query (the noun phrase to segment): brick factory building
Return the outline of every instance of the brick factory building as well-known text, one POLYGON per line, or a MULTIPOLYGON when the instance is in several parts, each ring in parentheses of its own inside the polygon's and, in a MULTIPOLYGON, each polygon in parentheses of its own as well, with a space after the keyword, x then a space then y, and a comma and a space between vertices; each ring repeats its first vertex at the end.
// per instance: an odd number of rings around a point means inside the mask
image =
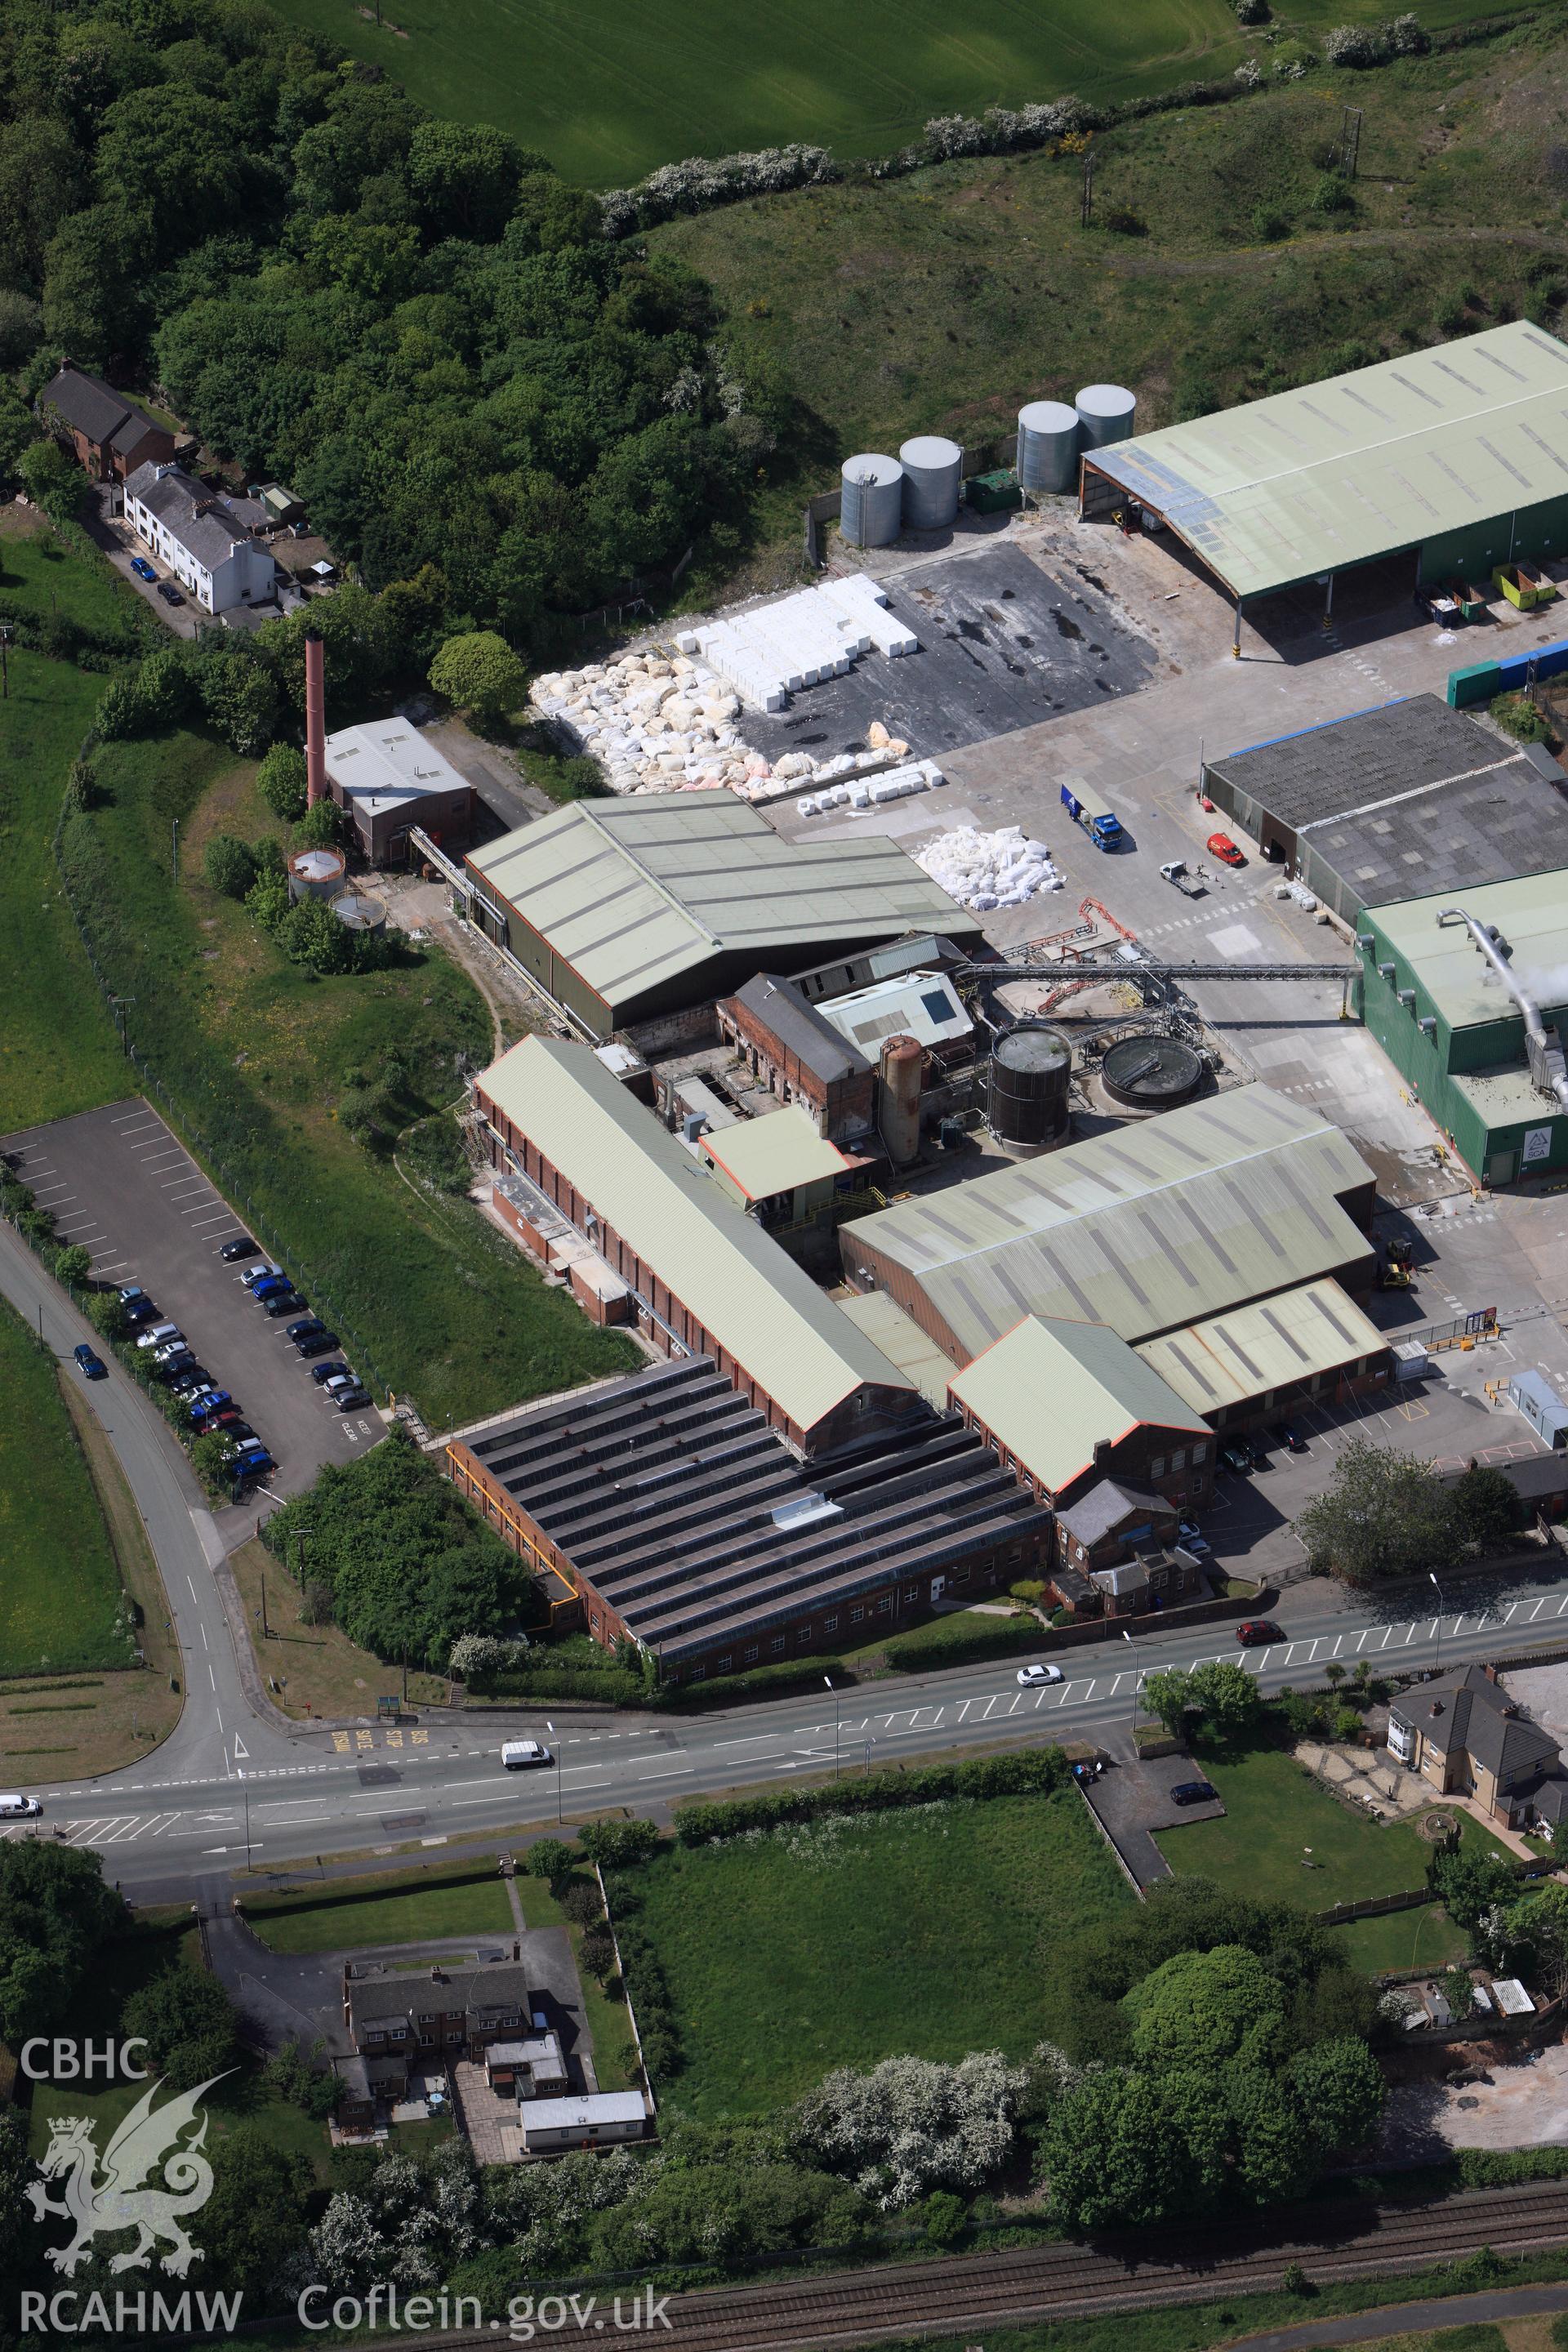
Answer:
POLYGON ((872 1134, 875 1118, 876 1066, 840 1034, 788 979, 760 973, 716 1006, 721 1034, 749 1065, 752 1076, 786 1104, 800 1104, 825 1137, 835 1142, 858 1142, 872 1134))
POLYGON ((805 1654, 862 1646, 948 1598, 978 1597, 1039 1571, 1049 1553, 1050 1517, 1004 1467, 980 1435, 920 1404, 903 1423, 803 1464, 764 1417, 706 1357, 693 1357, 483 1424, 447 1442, 447 1465, 454 1482, 529 1565, 575 1591, 591 1633, 605 1645, 629 1636, 653 1654, 665 1681, 742 1673, 805 1654))
POLYGON ((486 1124, 490 1160, 522 1202, 554 1211, 595 1254, 631 1297, 630 1320, 665 1353, 710 1356, 731 1384, 802 1454, 824 1452, 922 1409, 916 1385, 824 1294, 689 1150, 623 1087, 590 1048, 535 1036, 512 1048, 477 1080, 475 1100, 486 1124))

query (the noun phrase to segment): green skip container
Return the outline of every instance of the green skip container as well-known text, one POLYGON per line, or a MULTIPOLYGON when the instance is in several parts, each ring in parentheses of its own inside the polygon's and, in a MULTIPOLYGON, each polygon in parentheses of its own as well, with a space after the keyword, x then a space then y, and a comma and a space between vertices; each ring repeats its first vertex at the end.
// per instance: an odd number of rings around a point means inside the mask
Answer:
POLYGON ((1010 510, 1020 504, 1020 493, 1016 475, 1009 469, 1000 469, 970 477, 965 485, 965 496, 968 503, 976 512, 988 514, 1010 510))
POLYGON ((1479 704, 1489 704, 1503 688, 1499 665, 1493 661, 1457 668, 1448 674, 1446 698, 1450 707, 1461 709, 1479 704))

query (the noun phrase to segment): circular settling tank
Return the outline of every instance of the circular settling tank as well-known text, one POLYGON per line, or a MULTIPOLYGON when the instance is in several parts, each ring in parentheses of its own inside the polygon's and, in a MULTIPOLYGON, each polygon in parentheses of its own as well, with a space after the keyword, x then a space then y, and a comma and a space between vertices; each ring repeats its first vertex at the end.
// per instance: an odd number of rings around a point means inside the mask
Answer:
POLYGON ((1100 1083, 1109 1100, 1129 1108, 1147 1112, 1164 1110, 1192 1100, 1205 1082, 1205 1065, 1196 1052, 1177 1039, 1155 1035, 1124 1037, 1109 1048, 1101 1065, 1100 1083))

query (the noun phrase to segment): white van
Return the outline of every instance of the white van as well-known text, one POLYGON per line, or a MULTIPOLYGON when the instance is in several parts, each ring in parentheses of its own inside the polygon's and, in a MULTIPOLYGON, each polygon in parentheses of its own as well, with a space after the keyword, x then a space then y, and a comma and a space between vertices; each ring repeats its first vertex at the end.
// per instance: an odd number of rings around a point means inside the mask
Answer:
POLYGON ((35 1797, 17 1793, 0 1793, 0 1820, 34 1817, 41 1813, 42 1809, 40 1801, 35 1797))
POLYGON ((552 1750, 531 1738, 503 1741, 500 1751, 504 1768, 510 1770, 549 1765, 553 1761, 552 1750))

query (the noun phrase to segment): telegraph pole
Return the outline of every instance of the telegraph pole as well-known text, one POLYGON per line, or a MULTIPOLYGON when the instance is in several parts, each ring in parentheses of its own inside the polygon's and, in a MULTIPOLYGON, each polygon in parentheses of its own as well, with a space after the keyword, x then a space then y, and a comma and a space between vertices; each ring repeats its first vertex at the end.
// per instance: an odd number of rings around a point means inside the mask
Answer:
POLYGON ((1085 152, 1081 198, 1080 226, 1086 229, 1091 226, 1095 152, 1091 146, 1085 152))

